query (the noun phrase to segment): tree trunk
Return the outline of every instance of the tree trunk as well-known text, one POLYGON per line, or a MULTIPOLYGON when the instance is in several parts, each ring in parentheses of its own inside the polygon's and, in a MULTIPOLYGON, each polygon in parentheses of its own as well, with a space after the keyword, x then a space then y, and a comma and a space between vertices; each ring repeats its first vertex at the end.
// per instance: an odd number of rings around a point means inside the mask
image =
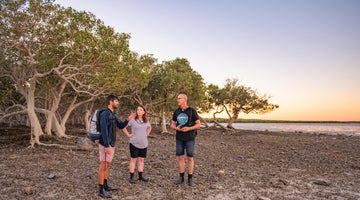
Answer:
POLYGON ((39 137, 44 134, 43 133, 38 117, 35 112, 35 96, 36 80, 37 82, 36 78, 33 78, 30 83, 30 87, 27 94, 27 108, 28 116, 30 121, 31 127, 31 137, 30 142, 31 146, 34 146, 34 144, 40 144, 39 137))
POLYGON ((53 112, 49 111, 47 115, 46 116, 47 119, 44 132, 48 135, 52 135, 51 132, 52 128, 52 124, 53 112))
POLYGON ((86 110, 85 113, 84 119, 86 128, 86 131, 89 132, 89 122, 91 114, 91 111, 90 110, 86 110))
POLYGON ((165 108, 164 106, 162 113, 162 133, 168 133, 166 125, 167 125, 165 115, 165 108))
POLYGON ((75 96, 72 102, 68 108, 61 122, 61 125, 64 131, 66 130, 65 126, 68 119, 69 119, 70 115, 74 109, 75 109, 86 103, 88 103, 94 100, 97 96, 96 97, 95 95, 90 98, 84 101, 80 102, 76 104, 75 103, 77 99, 77 95, 76 98, 75 96))
POLYGON ((233 127, 233 123, 235 120, 234 116, 233 115, 230 119, 230 120, 227 125, 227 128, 235 129, 233 127))
POLYGON ((52 102, 51 108, 48 115, 47 116, 47 120, 45 128, 45 132, 47 135, 51 135, 51 131, 53 130, 59 136, 65 136, 65 130, 60 127, 54 127, 53 129, 52 125, 56 125, 56 122, 58 125, 58 121, 56 118, 55 112, 58 110, 61 98, 62 95, 64 90, 67 83, 64 80, 59 89, 60 90, 55 92, 57 92, 57 95, 54 95, 52 102))
POLYGON ((65 135, 65 130, 63 130, 63 129, 59 122, 55 116, 55 114, 52 118, 52 128, 54 131, 56 135, 56 136, 61 137, 67 137, 66 133, 65 135))
POLYGON ((65 133, 66 129, 66 123, 69 118, 71 113, 73 110, 74 109, 75 109, 74 105, 77 99, 77 96, 75 96, 72 101, 67 110, 61 121, 61 126, 65 133))
POLYGON ((234 121, 238 118, 239 110, 235 110, 233 115, 230 119, 229 124, 228 122, 227 128, 235 129, 233 127, 233 125, 234 121))
POLYGON ((56 110, 52 109, 51 110, 47 112, 47 118, 45 130, 47 134, 48 135, 52 135, 52 130, 57 136, 64 137, 66 136, 65 131, 61 126, 59 123, 59 122, 55 115, 55 111, 56 110))
POLYGON ((200 116, 199 117, 202 122, 203 122, 205 127, 209 127, 209 126, 206 121, 205 119, 200 116))
POLYGON ((214 125, 212 126, 216 127, 216 125, 215 120, 217 123, 216 118, 216 114, 218 114, 222 112, 223 112, 224 108, 224 105, 220 111, 219 112, 218 107, 216 110, 213 114, 214 125))

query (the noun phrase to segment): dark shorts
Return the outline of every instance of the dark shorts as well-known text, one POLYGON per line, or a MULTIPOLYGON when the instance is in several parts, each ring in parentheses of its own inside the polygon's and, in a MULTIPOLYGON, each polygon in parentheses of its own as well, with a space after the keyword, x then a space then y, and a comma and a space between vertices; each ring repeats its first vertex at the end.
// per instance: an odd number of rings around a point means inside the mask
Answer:
POLYGON ((147 152, 147 148, 141 149, 140 149, 136 147, 130 143, 130 146, 129 144, 131 158, 135 158, 139 157, 146 158, 147 152))
POLYGON ((194 150, 195 144, 195 140, 191 140, 187 141, 176 140, 176 155, 178 156, 183 155, 185 154, 185 150, 186 148, 186 153, 188 157, 194 157, 194 150))

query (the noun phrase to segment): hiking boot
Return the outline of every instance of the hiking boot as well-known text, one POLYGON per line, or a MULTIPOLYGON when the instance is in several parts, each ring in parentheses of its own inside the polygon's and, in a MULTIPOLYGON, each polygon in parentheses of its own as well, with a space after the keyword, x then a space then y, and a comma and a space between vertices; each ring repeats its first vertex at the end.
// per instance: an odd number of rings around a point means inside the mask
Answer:
POLYGON ((106 191, 117 190, 120 188, 116 187, 107 186, 105 187, 104 185, 104 190, 106 191))
POLYGON ((105 190, 103 185, 100 185, 99 187, 99 191, 98 196, 102 197, 103 198, 111 198, 112 197, 111 194, 107 193, 105 190))
POLYGON ((191 177, 190 179, 189 177, 188 182, 189 187, 190 186, 194 186, 194 183, 191 177))
POLYGON ((139 180, 144 181, 144 182, 148 182, 149 180, 149 178, 139 177, 138 181, 139 180))
POLYGON ((136 182, 133 178, 129 178, 129 181, 131 184, 135 184, 136 182))
POLYGON ((184 182, 184 178, 182 177, 180 177, 175 183, 176 185, 180 184, 184 182))
POLYGON ((114 187, 108 186, 107 181, 108 180, 104 180, 104 187, 105 191, 118 190, 119 188, 118 187, 114 187))

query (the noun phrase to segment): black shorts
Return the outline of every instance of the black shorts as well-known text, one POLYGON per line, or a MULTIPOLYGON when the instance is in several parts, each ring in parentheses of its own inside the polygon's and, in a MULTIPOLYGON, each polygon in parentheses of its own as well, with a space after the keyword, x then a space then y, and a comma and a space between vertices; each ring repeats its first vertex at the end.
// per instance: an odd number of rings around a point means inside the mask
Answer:
POLYGON ((147 152, 147 148, 141 149, 140 149, 136 147, 130 143, 130 146, 129 144, 131 158, 135 158, 139 157, 146 158, 147 152))

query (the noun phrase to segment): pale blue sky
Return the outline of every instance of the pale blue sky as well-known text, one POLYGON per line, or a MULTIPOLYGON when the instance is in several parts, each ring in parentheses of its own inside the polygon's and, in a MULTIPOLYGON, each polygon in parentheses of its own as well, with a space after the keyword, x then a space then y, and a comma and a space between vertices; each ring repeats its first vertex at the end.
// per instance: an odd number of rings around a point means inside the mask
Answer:
POLYGON ((194 70, 198 71, 203 77, 206 83, 211 83, 222 86, 227 78, 238 78, 241 83, 256 89, 261 93, 272 95, 271 102, 280 105, 280 109, 269 114, 261 115, 239 116, 249 118, 303 120, 360 120, 360 1, 348 0, 263 0, 232 1, 184 0, 179 1, 165 0, 155 0, 151 1, 139 0, 105 0, 101 1, 89 0, 56 0, 55 2, 65 6, 70 6, 77 10, 83 10, 90 11, 118 32, 130 33, 132 37, 130 41, 130 48, 140 54, 153 54, 159 61, 176 59, 176 57, 187 58, 194 70))

